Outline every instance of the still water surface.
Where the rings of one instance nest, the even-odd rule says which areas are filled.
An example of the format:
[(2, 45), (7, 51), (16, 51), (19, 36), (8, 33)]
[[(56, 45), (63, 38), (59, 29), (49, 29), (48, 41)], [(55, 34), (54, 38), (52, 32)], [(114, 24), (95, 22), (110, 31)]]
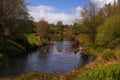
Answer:
[(39, 71), (47, 73), (54, 73), (52, 72), (56, 73), (61, 74), (65, 72), (67, 72), (82, 66), (86, 64), (91, 61), (93, 60), (92, 56), (82, 55), (80, 49), (80, 47), (72, 42), (66, 41), (62, 41), (64, 42), (54, 42), (53, 45), (46, 46), (42, 47), (36, 51), (23, 58), (13, 58), (8, 60), (4, 63), (0, 64), (0, 76), (7, 76), (20, 74), (25, 72), (34, 71)]

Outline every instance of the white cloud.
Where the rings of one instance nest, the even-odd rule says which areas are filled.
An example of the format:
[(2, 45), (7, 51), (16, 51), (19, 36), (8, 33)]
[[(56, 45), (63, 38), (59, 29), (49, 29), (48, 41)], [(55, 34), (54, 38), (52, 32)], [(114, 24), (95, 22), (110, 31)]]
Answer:
[(55, 25), (58, 21), (62, 21), (64, 25), (65, 24), (73, 24), (75, 20), (78, 16), (77, 17), (78, 13), (78, 11), (79, 13), (82, 8), (78, 7), (77, 9), (76, 7), (76, 14), (73, 15), (62, 12), (54, 12), (57, 10), (55, 8), (50, 6), (41, 5), (39, 6), (28, 6), (29, 13), (34, 19), (34, 21), (39, 21), (40, 19), (44, 19), (50, 23), (54, 23)]
[[(110, 3), (113, 4), (114, 2), (114, 0), (92, 0), (90, 1), (94, 3), (99, 7), (102, 7), (106, 4)], [(118, 0), (115, 0), (116, 1)]]
[(76, 8), (76, 18), (77, 20), (82, 19), (81, 12), (82, 10), (83, 12), (83, 8), (81, 8), (80, 6)]

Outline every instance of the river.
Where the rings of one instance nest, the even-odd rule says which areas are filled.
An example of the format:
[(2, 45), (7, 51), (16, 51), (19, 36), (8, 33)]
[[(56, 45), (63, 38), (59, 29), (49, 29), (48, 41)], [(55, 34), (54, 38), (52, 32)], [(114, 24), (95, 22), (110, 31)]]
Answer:
[(39, 49), (38, 49), (34, 52), (29, 53), (26, 57), (20, 58), (11, 58), (5, 61), (4, 63), (0, 64), (0, 75), (1, 77), (6, 76), (10, 76), (24, 73), (25, 72), (34, 71), (38, 71), (48, 73), (52, 73), (61, 74), (67, 72), (68, 72), (77, 68), (83, 66), (89, 62), (92, 61), (93, 57), (91, 56), (81, 54), (81, 51), (79, 46), (76, 46), (73, 42), (67, 41), (59, 42), (55, 41), (57, 42), (53, 42), (53, 45), (45, 46), (44, 46)]

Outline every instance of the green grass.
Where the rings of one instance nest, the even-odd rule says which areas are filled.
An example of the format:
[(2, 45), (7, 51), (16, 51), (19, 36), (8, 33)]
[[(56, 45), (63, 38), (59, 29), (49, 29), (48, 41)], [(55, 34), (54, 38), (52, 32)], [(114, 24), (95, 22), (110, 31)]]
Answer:
[(76, 79), (77, 80), (120, 80), (120, 64), (113, 64), (105, 67), (101, 67), (95, 68), (84, 73), (80, 74), (79, 75)]
[(43, 42), (40, 41), (39, 35), (38, 37), (37, 33), (33, 33), (35, 34), (27, 34), (26, 36), (28, 40), (28, 42), (32, 45), (38, 45)]
[(106, 60), (116, 59), (116, 58), (115, 54), (111, 51), (105, 51), (102, 56), (103, 59)]
[(28, 72), (30, 73), (25, 73), (19, 76), (13, 77), (1, 78), (0, 80), (58, 80), (56, 79), (57, 77), (53, 74), (48, 74), (40, 72)]
[(113, 52), (115, 52), (115, 56), (116, 56), (118, 62), (120, 62), (120, 48), (118, 48)]

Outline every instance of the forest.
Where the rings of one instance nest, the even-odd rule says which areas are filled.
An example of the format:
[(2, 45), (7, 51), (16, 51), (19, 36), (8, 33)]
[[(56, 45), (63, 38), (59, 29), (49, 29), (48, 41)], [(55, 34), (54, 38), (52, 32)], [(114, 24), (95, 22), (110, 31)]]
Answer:
[[(38, 22), (33, 21), (32, 17), (30, 16), (28, 12), (27, 5), (24, 1), (25, 0), (0, 0), (0, 63), (10, 57), (22, 57), (28, 54), (28, 52), (33, 51), (37, 48), (40, 47), (47, 45), (52, 45), (50, 44), (54, 41), (75, 41), (79, 42), (82, 48), (82, 54), (92, 55), (94, 56), (94, 60), (93, 61), (82, 68), (69, 73), (58, 76), (52, 74), (48, 74), (37, 72), (26, 73), (22, 75), (14, 77), (8, 78), (10, 77), (4, 78), (2, 79), (5, 80), (12, 80), (10, 79), (17, 80), (23, 80), (21, 79), (30, 80), (60, 80), (110, 80), (120, 80), (120, 67), (119, 69), (120, 63), (120, 0), (117, 1), (119, 2), (114, 2), (114, 4), (108, 4), (104, 5), (104, 7), (98, 9), (96, 5), (92, 3), (89, 3), (89, 5), (85, 6), (83, 10), (83, 11), (79, 13), (82, 15), (82, 19), (78, 20), (77, 19), (73, 25), (64, 25), (62, 21), (59, 21), (55, 24), (51, 24), (46, 21), (43, 19)], [(105, 67), (101, 66), (105, 64)]]

